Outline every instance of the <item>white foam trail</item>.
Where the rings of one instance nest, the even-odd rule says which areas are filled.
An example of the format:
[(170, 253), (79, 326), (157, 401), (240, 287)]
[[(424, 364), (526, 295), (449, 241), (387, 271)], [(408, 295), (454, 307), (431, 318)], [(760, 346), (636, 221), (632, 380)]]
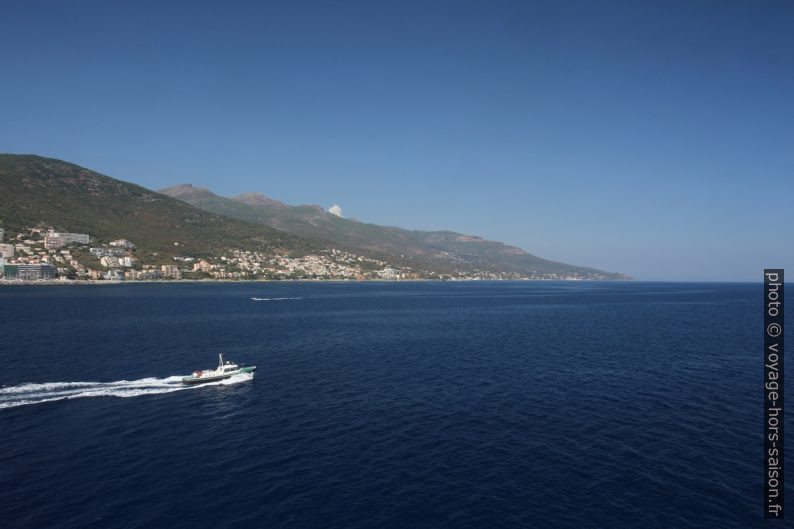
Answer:
[(242, 373), (220, 381), (194, 385), (185, 385), (181, 383), (182, 376), (173, 376), (161, 379), (153, 377), (130, 381), (125, 380), (113, 382), (82, 382), (28, 383), (0, 388), (0, 409), (67, 399), (90, 397), (102, 397), (106, 396), (124, 398), (167, 393), (210, 386), (235, 384), (253, 379), (253, 373)]
[(250, 299), (253, 301), (272, 301), (291, 300), (295, 300), (304, 299), (301, 297), (287, 297), (269, 298), (265, 298), (251, 297)]

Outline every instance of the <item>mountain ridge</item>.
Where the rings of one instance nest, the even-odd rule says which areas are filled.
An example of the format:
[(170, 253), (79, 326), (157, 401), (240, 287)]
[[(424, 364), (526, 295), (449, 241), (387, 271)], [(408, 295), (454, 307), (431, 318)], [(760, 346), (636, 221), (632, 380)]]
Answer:
[(222, 197), (205, 188), (184, 185), (153, 191), (132, 183), (122, 181), (65, 161), (33, 155), (0, 154), (0, 225), (9, 233), (22, 233), (36, 225), (63, 231), (88, 233), (99, 242), (123, 238), (131, 240), (150, 256), (222, 257), (229, 250), (257, 251), (261, 255), (287, 255), (298, 257), (340, 251), (383, 266), (404, 270), (406, 277), (445, 277), (511, 279), (630, 279), (624, 275), (542, 259), (514, 246), (452, 231), (424, 231), (377, 225), (340, 217), (317, 205), (289, 205), (259, 193), (244, 193), (232, 198)]
[(469, 272), (485, 271), (529, 276), (540, 274), (575, 275), (589, 278), (606, 279), (631, 279), (625, 275), (543, 259), (515, 246), (449, 230), (428, 231), (378, 225), (340, 217), (330, 213), (319, 205), (305, 205), (291, 206), (260, 193), (249, 192), (229, 198), (218, 195), (206, 188), (196, 187), (190, 184), (182, 184), (157, 190), (162, 193), (215, 213), (267, 226), (301, 236), (310, 236), (344, 246), (397, 257), (402, 261), (432, 268), (442, 266)]

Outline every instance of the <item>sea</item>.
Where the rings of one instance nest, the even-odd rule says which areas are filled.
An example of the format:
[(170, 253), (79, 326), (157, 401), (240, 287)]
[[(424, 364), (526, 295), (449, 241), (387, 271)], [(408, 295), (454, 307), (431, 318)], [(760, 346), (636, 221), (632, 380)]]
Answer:
[[(14, 528), (544, 528), (749, 528), (776, 525), (763, 520), (763, 285), (758, 284), (613, 282), (263, 282), (0, 287), (0, 528)], [(257, 365), (256, 373), (202, 386), (182, 386), (180, 376), (216, 366), (219, 352), (238, 364)]]

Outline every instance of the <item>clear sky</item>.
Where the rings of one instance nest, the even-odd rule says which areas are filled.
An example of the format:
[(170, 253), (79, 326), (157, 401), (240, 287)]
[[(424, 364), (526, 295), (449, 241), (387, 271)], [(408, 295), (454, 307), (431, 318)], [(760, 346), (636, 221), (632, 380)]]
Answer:
[(228, 196), (255, 190), (289, 203), (339, 204), (347, 217), (416, 229), (452, 229), (514, 244), (543, 257), (627, 273), (646, 280), (760, 280), (763, 267), (794, 267), (794, 5), (789, 0), (735, 1), (420, 1), (148, 2), (4, 1), (0, 13), (0, 152), (31, 153), (61, 158), (152, 189), (189, 182)]

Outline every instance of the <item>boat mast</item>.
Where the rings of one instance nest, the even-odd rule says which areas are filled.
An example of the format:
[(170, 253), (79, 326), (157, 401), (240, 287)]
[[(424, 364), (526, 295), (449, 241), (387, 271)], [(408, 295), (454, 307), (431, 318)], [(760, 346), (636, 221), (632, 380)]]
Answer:
[(218, 368), (221, 372), (223, 369), (223, 353), (219, 353), (219, 368)]

